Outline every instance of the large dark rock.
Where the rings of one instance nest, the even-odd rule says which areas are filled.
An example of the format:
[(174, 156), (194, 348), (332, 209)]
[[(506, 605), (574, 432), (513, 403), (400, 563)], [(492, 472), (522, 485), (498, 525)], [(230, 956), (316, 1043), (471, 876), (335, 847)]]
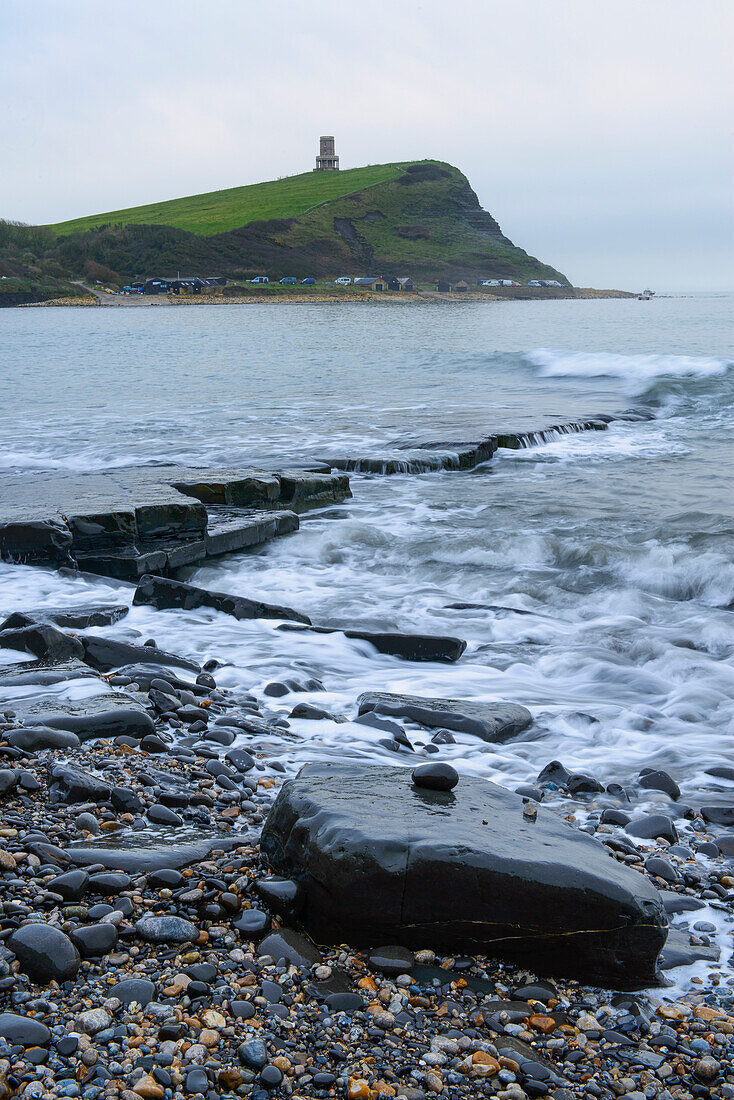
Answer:
[(77, 735), (71, 732), (55, 729), (45, 726), (38, 726), (31, 728), (19, 728), (8, 731), (4, 736), (10, 745), (26, 752), (36, 752), (45, 749), (72, 749), (80, 747), (80, 741)]
[(370, 712), (412, 720), (428, 728), (447, 728), (454, 731), (473, 734), (489, 742), (500, 742), (508, 739), (528, 727), (532, 721), (532, 716), (526, 708), (512, 703), (488, 703), (454, 699), (432, 699), (392, 693), (367, 692), (359, 698), (359, 714)]
[(153, 646), (140, 646), (112, 639), (88, 635), (80, 639), (83, 645), (85, 661), (94, 668), (100, 671), (107, 672), (129, 664), (140, 663), (154, 663), (160, 666), (172, 666), (200, 673), (201, 669), (199, 665), (183, 657), (163, 651)]
[(285, 959), (287, 963), (297, 966), (312, 966), (322, 962), (321, 952), (308, 938), (289, 928), (283, 927), (263, 938), (258, 947), (259, 955), (269, 955), (277, 962), (281, 959)]
[(78, 903), (84, 897), (89, 885), (89, 874), (82, 870), (72, 870), (54, 878), (47, 884), (47, 888), (53, 892), (59, 894), (66, 903)]
[(710, 805), (700, 807), (700, 813), (703, 819), (707, 822), (727, 827), (734, 826), (734, 805)]
[[(95, 837), (91, 844), (83, 843), (73, 844), (64, 849), (64, 854), (69, 861), (78, 866), (102, 865), (108, 869), (121, 871), (131, 875), (145, 874), (162, 869), (174, 869), (191, 866), (207, 858), (214, 848), (227, 850), (242, 843), (241, 837), (225, 837), (220, 834), (205, 834), (202, 829), (193, 827), (168, 827), (163, 831), (141, 829), (124, 835), (112, 836), (108, 838)], [(79, 801), (91, 801), (94, 799), (79, 799)]]
[(624, 827), (630, 835), (643, 839), (655, 839), (661, 836), (671, 844), (678, 842), (677, 830), (671, 818), (666, 815), (653, 813), (632, 820)]
[(54, 803), (62, 803), (67, 805), (78, 803), (108, 801), (111, 793), (111, 787), (108, 783), (76, 766), (62, 762), (51, 766), (49, 770), (49, 802)]
[[(383, 632), (355, 629), (347, 627), (312, 627), (307, 629), (320, 634), (342, 633), (349, 639), (364, 641), (373, 646), (378, 652), (410, 661), (435, 661), (445, 663), (452, 663), (458, 660), (466, 649), (466, 641), (450, 636), (411, 634), (399, 632)], [(300, 629), (284, 623), (279, 629), (284, 630), (295, 630)]]
[(14, 612), (0, 624), (0, 631), (20, 628), (39, 623), (48, 623), (68, 629), (86, 629), (90, 627), (112, 625), (129, 613), (126, 605), (91, 605), (91, 606), (64, 608), (39, 608), (24, 612)]
[(64, 700), (52, 695), (43, 695), (14, 702), (14, 709), (19, 720), (28, 725), (49, 727), (74, 733), (81, 741), (102, 737), (111, 737), (126, 733), (139, 738), (154, 732), (155, 724), (143, 705), (125, 693), (106, 690), (99, 694), (75, 701)]
[(17, 687), (31, 685), (41, 687), (79, 679), (98, 679), (100, 675), (80, 660), (75, 658), (70, 659), (49, 665), (34, 661), (5, 667), (0, 672), (0, 687)]
[(283, 619), (307, 624), (311, 622), (308, 617), (288, 607), (268, 604), (243, 597), (217, 592), (213, 592), (181, 582), (150, 575), (141, 577), (132, 602), (137, 605), (150, 605), (159, 609), (182, 608), (187, 610), (203, 607), (208, 607), (232, 616), (237, 619)]
[(21, 1045), (24, 1047), (49, 1046), (51, 1035), (49, 1028), (39, 1021), (29, 1017), (21, 1016), (8, 1012), (3, 1012), (0, 1016), (0, 1038), (4, 1039), (11, 1045)]
[(47, 924), (40, 923), (24, 925), (12, 933), (8, 941), (8, 945), (18, 960), (21, 970), (37, 983), (46, 984), (53, 980), (60, 983), (75, 975), (80, 965), (80, 954), (69, 938), (57, 928)]
[(71, 554), (72, 534), (67, 524), (60, 518), (33, 516), (35, 510), (32, 506), (28, 508), (29, 516), (26, 520), (10, 519), (6, 521), (0, 519), (0, 559), (13, 562), (64, 565), (74, 565), (74, 560)]
[(58, 661), (73, 658), (83, 659), (84, 655), (83, 646), (78, 639), (64, 633), (50, 623), (35, 623), (14, 629), (5, 629), (0, 632), (0, 647), (27, 652), (46, 661)]
[(155, 997), (155, 986), (152, 981), (142, 978), (127, 978), (113, 985), (108, 991), (109, 997), (116, 997), (124, 1006), (136, 1002), (144, 1007)]
[(499, 954), (540, 972), (567, 973), (587, 983), (646, 986), (656, 979), (656, 961), (666, 937), (667, 923), (660, 896), (647, 879), (614, 860), (597, 840), (571, 826), (555, 813), (538, 805), (535, 820), (523, 816), (523, 799), (496, 785), (465, 777), (455, 793), (414, 788), (408, 769), (310, 764), (282, 788), (263, 829), (260, 847), (275, 871), (301, 883), (304, 925), (318, 942), (348, 942), (360, 947), (392, 942), (410, 947), (432, 947), (440, 951)]

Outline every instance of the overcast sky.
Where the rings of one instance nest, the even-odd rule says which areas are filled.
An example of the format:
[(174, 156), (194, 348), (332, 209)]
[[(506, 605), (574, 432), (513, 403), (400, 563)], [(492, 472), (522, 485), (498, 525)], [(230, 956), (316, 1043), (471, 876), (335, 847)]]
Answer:
[(342, 167), (428, 157), (450, 161), (466, 173), (481, 201), (515, 243), (560, 269), (578, 286), (671, 289), (734, 289), (732, 204), (734, 4), (731, 0), (434, 0), (375, 3), (334, 0), (0, 0), (0, 67), (4, 103), (0, 123), (0, 216), (42, 223), (310, 170), (320, 133), (334, 133)]

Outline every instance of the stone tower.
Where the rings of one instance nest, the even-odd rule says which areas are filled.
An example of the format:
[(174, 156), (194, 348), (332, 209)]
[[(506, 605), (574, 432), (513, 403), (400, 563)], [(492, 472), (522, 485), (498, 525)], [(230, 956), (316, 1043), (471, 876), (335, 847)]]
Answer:
[(316, 170), (322, 171), (327, 170), (339, 170), (339, 158), (335, 153), (335, 145), (333, 136), (320, 136), (320, 150), (319, 154), (316, 158)]

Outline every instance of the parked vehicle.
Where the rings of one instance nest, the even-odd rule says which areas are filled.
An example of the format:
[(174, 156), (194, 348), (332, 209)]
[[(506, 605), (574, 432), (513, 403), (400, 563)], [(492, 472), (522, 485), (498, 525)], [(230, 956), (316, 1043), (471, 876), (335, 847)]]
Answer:
[(269, 278), (266, 276), (260, 276), (252, 279), (249, 281), (253, 284), (261, 285), (269, 283)]
[(311, 277), (306, 277), (300, 281), (300, 285), (315, 285), (315, 278)]
[(528, 287), (541, 287), (542, 283), (538, 280), (531, 280), (527, 282)]
[(515, 287), (522, 285), (518, 282), (513, 280), (502, 280), (501, 283), (502, 286)]
[(492, 279), (487, 279), (481, 281), (480, 285), (489, 287), (490, 286), (499, 286), (503, 284), (500, 280)]
[(335, 279), (334, 281), (334, 285), (346, 286), (350, 285), (352, 281), (350, 277), (343, 276)]
[(284, 277), (279, 280), (281, 285), (291, 285), (297, 283), (297, 277)]

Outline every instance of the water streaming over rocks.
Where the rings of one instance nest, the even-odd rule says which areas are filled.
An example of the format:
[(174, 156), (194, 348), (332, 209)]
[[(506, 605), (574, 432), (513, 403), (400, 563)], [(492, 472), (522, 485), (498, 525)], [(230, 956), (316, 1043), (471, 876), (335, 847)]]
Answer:
[[(724, 835), (734, 798), (734, 457), (734, 361), (727, 329), (730, 299), (698, 297), (685, 299), (465, 305), (457, 309), (305, 306), (289, 312), (260, 307), (181, 311), (7, 311), (0, 315), (0, 343), (9, 396), (0, 420), (3, 471), (101, 469), (143, 463), (302, 465), (331, 456), (364, 455), (363, 467), (350, 475), (354, 499), (304, 516), (300, 530), (254, 552), (236, 554), (184, 570), (179, 578), (216, 592), (294, 609), (321, 626), (456, 637), (468, 645), (456, 664), (409, 663), (344, 633), (281, 629), (277, 619), (236, 619), (211, 607), (132, 606), (133, 588), (120, 582), (10, 564), (0, 564), (0, 612), (130, 605), (127, 616), (83, 631), (138, 646), (147, 641), (212, 671), (219, 689), (227, 693), (228, 712), (209, 725), (223, 740), (206, 742), (214, 758), (239, 749), (260, 780), (265, 801), (306, 762), (414, 766), (439, 759), (465, 776), (486, 778), (574, 815), (577, 823), (615, 844), (618, 858), (634, 865), (651, 856), (656, 885), (684, 897), (682, 875), (697, 869), (705, 896), (709, 873), (722, 874), (716, 848), (706, 849), (697, 810), (713, 808), (711, 835)], [(503, 743), (489, 743), (459, 728), (438, 729), (392, 714), (381, 726), (358, 719), (359, 697), (369, 692), (520, 705), (532, 714), (532, 724)], [(731, 917), (727, 885), (690, 911), (667, 910), (684, 941), (669, 998), (730, 982)], [(609, 422), (605, 430), (531, 435), (519, 450), (499, 449), (488, 462), (466, 471), (441, 456), (419, 465), (425, 441), (468, 440), (619, 413), (632, 407), (644, 416)], [(63, 710), (110, 691), (105, 681), (83, 674), (45, 686)], [(166, 702), (165, 666), (140, 685), (188, 726), (202, 720), (196, 696)], [(670, 842), (641, 841), (605, 812), (638, 818), (654, 810), (670, 821)], [(20, 674), (4, 674), (3, 709), (21, 708), (35, 690)], [(639, 782), (643, 769), (667, 773), (674, 786)], [(554, 782), (537, 778), (551, 760), (563, 762)], [(7, 650), (10, 665), (30, 659)]]

